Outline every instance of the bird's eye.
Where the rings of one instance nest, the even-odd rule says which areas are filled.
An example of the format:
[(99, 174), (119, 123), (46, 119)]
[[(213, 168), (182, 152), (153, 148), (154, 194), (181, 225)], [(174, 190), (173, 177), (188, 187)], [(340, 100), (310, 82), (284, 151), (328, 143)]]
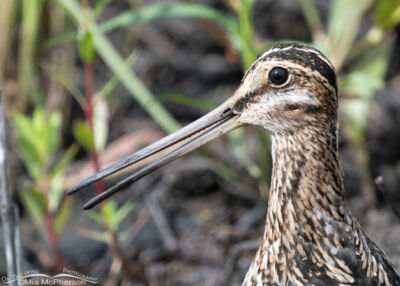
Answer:
[(272, 69), (269, 74), (269, 81), (274, 85), (279, 86), (283, 84), (287, 81), (289, 74), (287, 70), (281, 67), (276, 67)]

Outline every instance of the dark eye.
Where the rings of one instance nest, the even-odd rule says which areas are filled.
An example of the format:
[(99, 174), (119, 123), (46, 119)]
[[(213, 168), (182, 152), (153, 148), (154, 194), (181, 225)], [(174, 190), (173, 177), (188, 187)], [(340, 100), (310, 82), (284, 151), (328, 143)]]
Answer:
[(281, 85), (287, 81), (289, 75), (287, 70), (281, 67), (276, 67), (272, 69), (269, 74), (269, 80), (272, 84), (277, 85)]

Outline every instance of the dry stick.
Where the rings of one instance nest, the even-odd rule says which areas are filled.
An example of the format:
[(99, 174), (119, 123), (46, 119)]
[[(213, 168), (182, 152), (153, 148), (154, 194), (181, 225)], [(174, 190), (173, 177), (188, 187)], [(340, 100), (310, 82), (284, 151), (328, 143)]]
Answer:
[(168, 219), (160, 203), (159, 197), (161, 193), (165, 192), (169, 186), (167, 186), (166, 180), (162, 180), (161, 182), (149, 196), (145, 200), (146, 205), (149, 210), (152, 217), (160, 233), (164, 243), (164, 245), (168, 251), (174, 252), (174, 251), (178, 250), (178, 241), (168, 221)]
[[(8, 190), (8, 183), (6, 165), (6, 155), (5, 132), (5, 127), (3, 114), (3, 110), (1, 102), (1, 88), (0, 90), (0, 204), (2, 221), (3, 235), (5, 246), (5, 250), (7, 269), (7, 274), (9, 279), (14, 279), (21, 276), (21, 261), (20, 257), (15, 257), (21, 254), (19, 239), (19, 231), (17, 223), (18, 219), (18, 212), (15, 205), (12, 202)], [(20, 278), (15, 281), (7, 285), (21, 285)]]

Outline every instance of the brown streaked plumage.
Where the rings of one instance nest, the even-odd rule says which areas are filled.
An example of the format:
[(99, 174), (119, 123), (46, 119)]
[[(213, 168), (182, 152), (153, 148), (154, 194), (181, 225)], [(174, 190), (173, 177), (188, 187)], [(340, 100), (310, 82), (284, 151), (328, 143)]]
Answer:
[[(338, 98), (335, 71), (330, 62), (317, 50), (300, 44), (285, 44), (274, 47), (261, 55), (247, 72), (235, 94), (215, 110), (179, 131), (89, 178), (69, 191), (73, 193), (95, 181), (146, 158), (151, 158), (154, 162), (140, 169), (102, 195), (89, 202), (85, 207), (91, 207), (101, 200), (118, 191), (128, 184), (220, 135), (240, 126), (249, 124), (259, 126), (269, 132), (272, 142), (273, 170), (265, 229), (261, 245), (244, 280), (243, 285), (287, 285), (291, 286), (310, 285), (400, 285), (400, 277), (383, 252), (362, 231), (356, 219), (352, 216), (345, 199), (338, 150), (337, 120)], [(173, 149), (160, 158), (160, 152), (168, 148)]]

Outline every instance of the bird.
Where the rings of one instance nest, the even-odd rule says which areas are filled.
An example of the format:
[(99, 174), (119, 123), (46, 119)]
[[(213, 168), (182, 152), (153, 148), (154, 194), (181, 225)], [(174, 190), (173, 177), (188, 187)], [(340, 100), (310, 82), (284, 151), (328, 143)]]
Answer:
[(271, 137), (272, 171), (264, 234), (259, 248), (243, 281), (243, 286), (272, 286), (372, 285), (400, 285), (399, 274), (384, 252), (365, 234), (356, 218), (352, 215), (346, 200), (339, 158), (338, 135), (338, 97), (337, 76), (334, 66), (319, 50), (303, 44), (287, 43), (275, 46), (261, 54), (246, 72), (236, 92), (218, 107), (204, 116), (176, 132), (152, 144), (88, 178), (69, 190), (66, 194), (72, 194), (95, 182), (129, 166), (137, 164), (146, 159), (147, 163), (87, 203), (84, 208), (90, 208), (144, 176), (217, 137), (242, 126), (253, 125), (265, 130)]

